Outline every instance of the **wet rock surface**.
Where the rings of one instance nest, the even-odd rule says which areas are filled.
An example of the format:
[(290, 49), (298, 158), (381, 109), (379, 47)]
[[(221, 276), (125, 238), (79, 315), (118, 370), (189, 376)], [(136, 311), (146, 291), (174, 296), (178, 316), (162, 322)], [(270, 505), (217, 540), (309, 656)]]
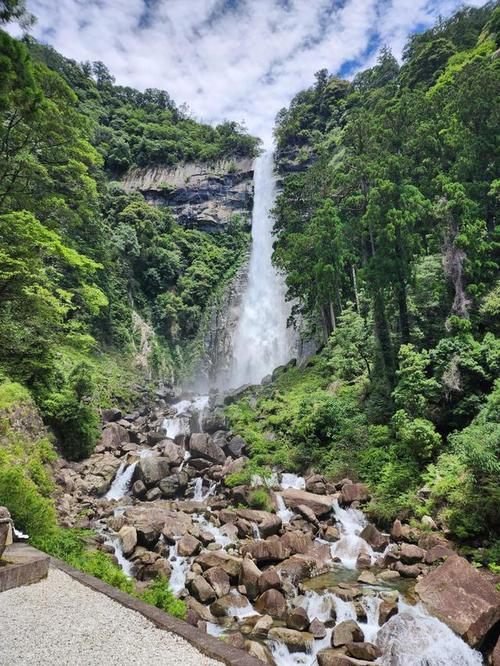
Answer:
[[(375, 663), (413, 666), (407, 647), (417, 636), (424, 654), (434, 655), (432, 645), (441, 640), (455, 661), (427, 660), (428, 664), (479, 666), (482, 657), (455, 635), (460, 634), (470, 646), (480, 646), (500, 618), (500, 605), (495, 587), (452, 550), (451, 545), (428, 523), (422, 531), (396, 520), (389, 535), (368, 521), (362, 510), (370, 498), (365, 485), (344, 479), (334, 484), (314, 472), (305, 479), (292, 474), (277, 473), (266, 483), (256, 478), (253, 486), (225, 487), (224, 479), (236, 465), (243, 466), (248, 452), (245, 440), (228, 430), (218, 415), (220, 399), (194, 395), (172, 404), (157, 396), (124, 419), (118, 408), (103, 412), (103, 430), (99, 451), (81, 463), (62, 463), (55, 472), (60, 489), (56, 504), (62, 525), (93, 528), (98, 532), (97, 547), (113, 554), (126, 573), (147, 587), (159, 573), (166, 575), (175, 594), (187, 602), (189, 622), (244, 649), (262, 661), (277, 666), (310, 663), (333, 665)], [(267, 493), (274, 508), (269, 511), (247, 507), (255, 487)], [(203, 423), (212, 424), (211, 433), (196, 431)], [(311, 661), (299, 661), (307, 654)]]

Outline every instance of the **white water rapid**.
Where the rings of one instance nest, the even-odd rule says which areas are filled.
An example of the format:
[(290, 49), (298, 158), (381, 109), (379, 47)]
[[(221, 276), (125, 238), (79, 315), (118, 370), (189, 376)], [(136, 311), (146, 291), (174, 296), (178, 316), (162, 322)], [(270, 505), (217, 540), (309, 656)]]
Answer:
[(250, 383), (258, 383), (276, 367), (287, 362), (292, 356), (293, 336), (286, 324), (291, 309), (285, 300), (285, 287), (283, 278), (272, 265), (273, 221), (269, 211), (274, 205), (276, 194), (276, 180), (274, 174), (273, 153), (265, 152), (256, 159), (254, 167), (254, 180), (255, 194), (252, 221), (252, 243), (247, 286), (242, 299), (240, 315), (233, 338), (233, 361), (229, 379), (229, 386), (235, 387)]

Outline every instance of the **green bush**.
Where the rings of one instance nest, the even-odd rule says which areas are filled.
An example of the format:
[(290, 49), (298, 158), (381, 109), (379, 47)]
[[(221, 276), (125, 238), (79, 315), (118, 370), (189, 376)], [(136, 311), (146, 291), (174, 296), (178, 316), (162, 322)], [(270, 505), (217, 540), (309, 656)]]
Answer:
[(187, 611), (186, 604), (181, 600), (176, 598), (169, 586), (167, 577), (160, 575), (154, 581), (152, 585), (145, 590), (139, 595), (142, 600), (164, 611), (173, 616), (181, 619), (185, 619)]
[(131, 594), (134, 590), (133, 581), (114, 563), (109, 555), (103, 552), (95, 550), (88, 550), (87, 540), (93, 535), (90, 531), (56, 528), (47, 533), (42, 533), (32, 539), (33, 545), (51, 555), (90, 575), (94, 576), (123, 591)]
[(273, 508), (269, 493), (266, 489), (255, 489), (250, 492), (249, 497), (249, 506), (253, 509), (268, 511), (272, 511)]
[(50, 534), (56, 529), (56, 514), (52, 500), (41, 495), (34, 481), (26, 476), (24, 467), (20, 464), (11, 464), (9, 460), (4, 466), (0, 460), (0, 505), (6, 506), (10, 512), (17, 528), (28, 534), (33, 538), (43, 535)]
[(99, 421), (96, 410), (91, 403), (94, 387), (90, 365), (84, 361), (75, 366), (62, 388), (58, 391), (53, 391), (44, 403), (44, 413), (57, 436), (62, 452), (68, 459), (79, 460), (89, 456), (93, 451), (99, 432)]

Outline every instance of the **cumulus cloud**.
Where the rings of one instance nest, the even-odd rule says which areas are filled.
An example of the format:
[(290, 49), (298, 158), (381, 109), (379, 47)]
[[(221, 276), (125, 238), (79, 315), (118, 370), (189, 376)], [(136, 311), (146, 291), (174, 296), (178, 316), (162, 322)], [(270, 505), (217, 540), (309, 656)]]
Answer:
[[(32, 32), (36, 38), (53, 46), (66, 56), (81, 61), (102, 60), (116, 77), (117, 83), (142, 89), (152, 87), (165, 89), (178, 104), (187, 103), (196, 117), (208, 122), (219, 122), (225, 119), (244, 121), (251, 132), (270, 142), (275, 114), (296, 92), (312, 83), (314, 72), (322, 68), (350, 75), (374, 62), (379, 46), (386, 44), (399, 58), (408, 35), (432, 24), (438, 16), (448, 16), (463, 3), (458, 0), (29, 0), (28, 7), (38, 20)], [(483, 0), (473, 0), (470, 4), (481, 5)]]

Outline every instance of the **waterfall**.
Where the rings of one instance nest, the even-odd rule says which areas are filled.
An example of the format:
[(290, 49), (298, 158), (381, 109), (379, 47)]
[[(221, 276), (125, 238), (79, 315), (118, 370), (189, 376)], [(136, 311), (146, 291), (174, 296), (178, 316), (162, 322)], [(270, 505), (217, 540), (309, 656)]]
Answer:
[(285, 286), (282, 277), (272, 265), (273, 225), (270, 209), (274, 206), (276, 191), (273, 156), (272, 152), (265, 152), (256, 159), (254, 169), (255, 195), (252, 222), (252, 245), (250, 257), (247, 286), (242, 298), (240, 314), (233, 338), (233, 361), (229, 379), (230, 386), (239, 386), (249, 383), (258, 383), (276, 367), (287, 362), (292, 354), (292, 336), (286, 325), (290, 310), (285, 300)]
[(341, 538), (335, 543), (331, 547), (332, 556), (340, 558), (344, 567), (353, 570), (356, 566), (357, 557), (363, 552), (373, 558), (374, 554), (370, 545), (363, 539), (359, 535), (367, 523), (366, 519), (361, 511), (354, 509), (342, 509), (339, 505), (336, 499), (333, 505), (334, 514), (340, 528)]

